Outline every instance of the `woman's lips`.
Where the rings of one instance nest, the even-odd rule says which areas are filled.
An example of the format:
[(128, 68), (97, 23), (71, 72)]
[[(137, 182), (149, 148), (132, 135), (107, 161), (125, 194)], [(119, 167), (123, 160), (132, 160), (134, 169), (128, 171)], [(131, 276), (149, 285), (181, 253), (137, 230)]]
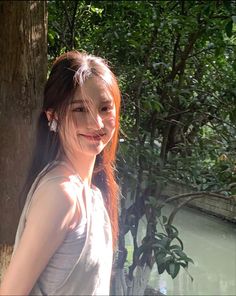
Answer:
[(79, 134), (89, 140), (94, 141), (100, 141), (105, 134), (97, 135), (91, 135)]

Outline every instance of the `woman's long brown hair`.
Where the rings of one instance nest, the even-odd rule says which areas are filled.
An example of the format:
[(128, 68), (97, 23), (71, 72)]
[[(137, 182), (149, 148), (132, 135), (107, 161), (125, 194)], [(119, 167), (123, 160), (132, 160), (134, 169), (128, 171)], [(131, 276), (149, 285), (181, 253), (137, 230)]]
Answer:
[[(118, 209), (119, 191), (114, 172), (119, 131), (119, 117), (121, 96), (116, 77), (109, 68), (105, 60), (86, 53), (81, 53), (77, 51), (70, 51), (57, 58), (52, 67), (52, 69), (44, 89), (44, 98), (42, 110), (39, 117), (36, 139), (36, 143), (33, 155), (31, 167), (25, 185), (21, 194), (21, 208), (24, 205), (27, 194), (35, 179), (40, 172), (46, 165), (51, 163), (56, 160), (60, 151), (63, 151), (63, 145), (58, 133), (51, 132), (48, 127), (48, 121), (44, 111), (51, 110), (59, 115), (59, 124), (65, 118), (69, 105), (72, 100), (76, 90), (82, 87), (85, 81), (92, 77), (99, 77), (104, 83), (113, 97), (116, 109), (116, 118), (115, 131), (111, 140), (101, 153), (97, 155), (94, 169), (92, 182), (102, 191), (106, 207), (110, 218), (112, 230), (113, 242), (113, 247), (117, 246), (118, 228)], [(50, 164), (45, 172), (45, 175), (51, 168)]]

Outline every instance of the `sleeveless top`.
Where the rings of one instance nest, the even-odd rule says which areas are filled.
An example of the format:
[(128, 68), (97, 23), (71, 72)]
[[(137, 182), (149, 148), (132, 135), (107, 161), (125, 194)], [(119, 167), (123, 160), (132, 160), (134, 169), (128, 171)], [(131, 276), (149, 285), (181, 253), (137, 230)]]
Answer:
[[(76, 186), (83, 186), (84, 201), (80, 193), (76, 195), (81, 211), (81, 221), (73, 230), (69, 230), (63, 242), (58, 248), (49, 261), (30, 293), (30, 295), (109, 295), (113, 252), (112, 251), (112, 235), (110, 221), (108, 214), (104, 205), (102, 196), (100, 190), (96, 187), (90, 188), (82, 182), (81, 178), (73, 172), (69, 177), (70, 181)], [(50, 177), (45, 175), (42, 182), (38, 184), (38, 181), (49, 166), (48, 164), (44, 169), (36, 178), (27, 196), (24, 208), (21, 215), (17, 231), (16, 236), (13, 254), (18, 245), (26, 224), (27, 214), (33, 199), (35, 190), (40, 186), (45, 186), (52, 180), (63, 178), (68, 178), (61, 175)], [(68, 167), (66, 163), (59, 161), (54, 161), (53, 164), (59, 163)]]

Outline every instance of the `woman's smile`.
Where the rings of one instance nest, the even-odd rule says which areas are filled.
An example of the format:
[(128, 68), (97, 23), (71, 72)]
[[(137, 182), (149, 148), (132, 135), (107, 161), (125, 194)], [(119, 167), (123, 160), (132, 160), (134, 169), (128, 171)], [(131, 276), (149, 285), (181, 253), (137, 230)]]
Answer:
[(80, 136), (82, 136), (87, 139), (91, 141), (98, 141), (103, 140), (101, 139), (105, 136), (105, 132), (104, 134), (80, 134)]

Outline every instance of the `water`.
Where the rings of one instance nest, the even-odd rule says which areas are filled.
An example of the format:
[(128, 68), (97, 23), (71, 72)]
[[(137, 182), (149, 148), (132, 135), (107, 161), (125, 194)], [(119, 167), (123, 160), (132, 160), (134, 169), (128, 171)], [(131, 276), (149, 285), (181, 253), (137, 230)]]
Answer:
[[(165, 272), (161, 275), (158, 275), (155, 265), (151, 275), (149, 285), (166, 295), (229, 295), (236, 295), (236, 225), (222, 220), (218, 218), (205, 214), (193, 209), (185, 208), (178, 212), (174, 220), (174, 225), (178, 228), (181, 238), (184, 243), (184, 251), (193, 259), (194, 265), (189, 263), (189, 272), (194, 279), (193, 283), (183, 268), (174, 280)], [(141, 236), (145, 234), (144, 220), (141, 227)], [(171, 210), (170, 205), (163, 214), (167, 214)], [(126, 242), (130, 242), (130, 237)]]

